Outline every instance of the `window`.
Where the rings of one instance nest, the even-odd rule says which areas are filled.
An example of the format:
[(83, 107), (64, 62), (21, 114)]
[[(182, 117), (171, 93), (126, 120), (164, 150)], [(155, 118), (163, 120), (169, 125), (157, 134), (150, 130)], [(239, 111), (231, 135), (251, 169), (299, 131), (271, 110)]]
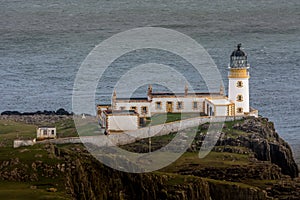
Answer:
[(238, 109), (237, 107), (237, 113), (243, 113), (243, 108), (239, 107)]
[(156, 109), (160, 110), (161, 108), (162, 110), (161, 103), (161, 102), (156, 102)]
[(141, 114), (147, 114), (148, 112), (148, 108), (146, 106), (142, 106), (144, 107), (141, 107)]
[(193, 109), (198, 109), (198, 102), (194, 101), (193, 104)]
[(237, 95), (237, 101), (241, 101), (239, 102), (243, 101), (243, 96), (241, 95)]
[(131, 110), (135, 110), (133, 111), (137, 112), (137, 107), (136, 106), (132, 106), (130, 109)]
[(178, 102), (177, 103), (177, 109), (179, 110), (183, 109), (183, 103), (184, 102), (180, 101)]
[(237, 87), (243, 87), (243, 82), (241, 81), (237, 81)]
[(54, 130), (51, 130), (51, 134), (54, 135), (55, 134)]
[(43, 135), (47, 135), (47, 130), (43, 130)]
[(123, 107), (120, 107), (120, 110), (125, 110), (125, 106), (121, 106)]

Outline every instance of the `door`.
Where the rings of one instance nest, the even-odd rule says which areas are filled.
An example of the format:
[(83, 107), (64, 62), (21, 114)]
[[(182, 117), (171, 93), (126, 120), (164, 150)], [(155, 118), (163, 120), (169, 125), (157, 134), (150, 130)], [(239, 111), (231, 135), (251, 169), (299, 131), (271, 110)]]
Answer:
[(166, 110), (168, 113), (173, 111), (173, 102), (168, 102), (167, 101)]

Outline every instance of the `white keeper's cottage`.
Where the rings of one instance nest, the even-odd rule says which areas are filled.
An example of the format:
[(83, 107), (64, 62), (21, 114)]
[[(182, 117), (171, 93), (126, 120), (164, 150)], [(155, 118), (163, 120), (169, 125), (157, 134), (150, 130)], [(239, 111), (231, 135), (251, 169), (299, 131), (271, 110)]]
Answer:
[(228, 90), (228, 97), (224, 93), (224, 89), (221, 85), (219, 92), (213, 93), (190, 93), (186, 85), (183, 93), (156, 93), (152, 91), (152, 86), (149, 84), (147, 97), (143, 98), (117, 98), (116, 90), (113, 92), (112, 105), (98, 105), (97, 108), (101, 126), (108, 132), (119, 131), (134, 130), (138, 129), (141, 123), (155, 114), (162, 113), (198, 113), (202, 115), (209, 116), (258, 116), (258, 111), (249, 107), (249, 66), (246, 53), (241, 50), (241, 44), (239, 44), (236, 50), (232, 52), (230, 59), (228, 79), (229, 79)]

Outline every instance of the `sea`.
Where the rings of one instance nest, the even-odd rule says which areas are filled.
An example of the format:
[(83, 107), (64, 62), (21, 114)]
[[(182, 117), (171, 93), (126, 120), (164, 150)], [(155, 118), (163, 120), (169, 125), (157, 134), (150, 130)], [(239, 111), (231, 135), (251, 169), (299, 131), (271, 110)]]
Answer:
[[(40, 110), (56, 110), (61, 107), (72, 112), (72, 94), (75, 76), (82, 63), (93, 48), (104, 40), (120, 32), (140, 27), (160, 27), (175, 30), (187, 35), (195, 40), (205, 48), (212, 58), (220, 71), (226, 89), (228, 84), (227, 73), (230, 54), (238, 43), (242, 43), (243, 50), (247, 52), (250, 65), (250, 105), (259, 110), (259, 114), (274, 122), (277, 131), (292, 147), (296, 161), (300, 164), (300, 69), (300, 0), (285, 1), (281, 0), (221, 0), (175, 0), (171, 1), (161, 0), (58, 0), (51, 1), (41, 0), (0, 0), (0, 111), (13, 110), (24, 112), (28, 112)], [(113, 72), (109, 73), (104, 78), (105, 86), (98, 84), (97, 101), (104, 103), (109, 102), (113, 89), (114, 80), (113, 76), (118, 76), (123, 66), (132, 66), (132, 57), (125, 57), (114, 64)], [(143, 61), (152, 62), (155, 56), (155, 62), (164, 62), (166, 56), (160, 56), (162, 52), (146, 52), (148, 58)], [(194, 90), (203, 91), (198, 79), (191, 76), (189, 81), (195, 85)], [(146, 86), (135, 93), (144, 97)], [(178, 67), (188, 74), (189, 68), (183, 64)]]

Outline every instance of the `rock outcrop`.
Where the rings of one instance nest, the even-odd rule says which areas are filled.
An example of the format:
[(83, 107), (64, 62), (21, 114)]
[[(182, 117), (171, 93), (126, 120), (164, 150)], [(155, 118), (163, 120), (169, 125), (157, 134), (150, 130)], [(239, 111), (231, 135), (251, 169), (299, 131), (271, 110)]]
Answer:
[(282, 173), (290, 176), (293, 178), (298, 177), (299, 173), (298, 167), (293, 157), (291, 148), (287, 142), (280, 138), (278, 134), (275, 130), (273, 122), (269, 122), (267, 118), (252, 118), (244, 120), (242, 123), (236, 123), (233, 127), (234, 129), (238, 129), (250, 134), (247, 134), (238, 136), (236, 140), (230, 140), (222, 139), (218, 145), (244, 146), (250, 149), (254, 152), (257, 159), (263, 161), (270, 161), (278, 166), (282, 169)]
[[(291, 149), (287, 143), (279, 137), (274, 128), (274, 124), (263, 118), (249, 118), (244, 120), (226, 124), (228, 127), (224, 128), (217, 145), (213, 150), (215, 154), (226, 155), (230, 158), (218, 157), (220, 165), (211, 165), (211, 161), (205, 165), (182, 162), (179, 166), (174, 167), (177, 171), (163, 171), (140, 174), (125, 173), (107, 167), (98, 161), (80, 144), (57, 145), (49, 144), (41, 144), (19, 149), (6, 149), (0, 162), (0, 180), (5, 181), (33, 183), (32, 188), (41, 188), (37, 183), (52, 180), (57, 183), (51, 185), (51, 181), (47, 191), (54, 192), (61, 189), (60, 184), (66, 193), (73, 199), (151, 199), (201, 199), (205, 200), (216, 199), (229, 199), (236, 200), (245, 199), (249, 200), (270, 199), (299, 199), (300, 193), (300, 181), (297, 177), (299, 172), (294, 160)], [(197, 151), (203, 140), (207, 126), (203, 125), (200, 129), (192, 146), (188, 151)], [(158, 137), (156, 145), (153, 138), (153, 147), (157, 149), (169, 142), (173, 137)], [(141, 142), (129, 145), (135, 151), (148, 152), (148, 146)], [(246, 158), (245, 163), (227, 164), (231, 158), (238, 162), (241, 157)], [(131, 163), (126, 163), (132, 167), (138, 167)], [(53, 120), (59, 120), (62, 116), (54, 115), (59, 118)], [(62, 182), (58, 184), (57, 178)], [(24, 115), (19, 118), (23, 119)]]
[[(67, 180), (66, 184), (69, 191), (75, 199), (91, 200), (102, 199), (171, 199), (194, 200), (209, 200), (213, 199), (224, 200), (230, 199), (235, 200), (246, 199), (248, 200), (273, 199), (268, 197), (266, 192), (258, 188), (250, 186), (249, 185), (229, 183), (225, 181), (218, 181), (192, 176), (177, 175), (177, 174), (154, 173), (136, 174), (120, 172), (107, 167), (95, 160), (88, 154), (80, 153), (77, 157), (72, 170), (67, 170)], [(72, 152), (64, 153), (62, 154), (66, 155)]]

